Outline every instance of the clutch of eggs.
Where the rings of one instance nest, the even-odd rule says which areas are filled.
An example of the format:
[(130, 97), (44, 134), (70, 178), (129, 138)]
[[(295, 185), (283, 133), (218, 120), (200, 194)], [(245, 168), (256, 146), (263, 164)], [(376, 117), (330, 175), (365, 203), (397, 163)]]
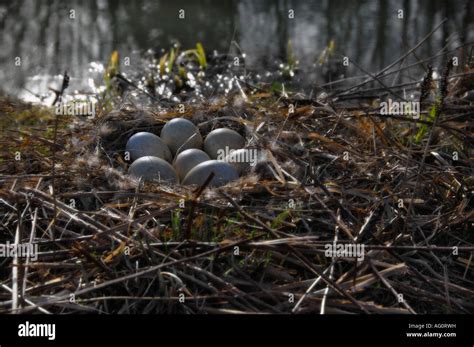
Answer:
[(232, 165), (226, 162), (225, 155), (233, 150), (238, 150), (243, 148), (245, 144), (244, 138), (233, 130), (226, 128), (221, 128), (214, 130), (207, 135), (204, 142), (198, 128), (189, 120), (182, 118), (175, 118), (167, 123), (162, 130), (160, 136), (147, 132), (139, 132), (130, 137), (126, 145), (126, 149), (129, 153), (133, 161), (128, 170), (129, 175), (138, 179), (158, 181), (162, 183), (176, 183), (180, 182), (184, 185), (202, 185), (213, 172), (215, 174), (208, 185), (215, 187), (221, 186), (236, 179), (247, 171), (247, 165)]

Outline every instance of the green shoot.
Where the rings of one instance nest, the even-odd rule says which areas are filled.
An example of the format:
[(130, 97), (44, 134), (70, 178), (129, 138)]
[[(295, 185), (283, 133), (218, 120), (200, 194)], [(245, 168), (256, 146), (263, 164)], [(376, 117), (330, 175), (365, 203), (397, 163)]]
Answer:
[(120, 73), (119, 66), (119, 54), (117, 50), (114, 50), (111, 55), (105, 72), (104, 79), (105, 84), (107, 91), (111, 89), (111, 79)]
[(196, 53), (198, 61), (202, 69), (205, 69), (207, 66), (207, 62), (204, 49), (201, 43), (198, 42), (196, 45)]
[(331, 40), (328, 45), (323, 51), (320, 56), (318, 60), (319, 65), (322, 65), (328, 62), (331, 57), (332, 57), (334, 50), (335, 45), (333, 40)]
[[(426, 124), (421, 124), (418, 129), (417, 133), (414, 138), (415, 143), (420, 144), (424, 137), (425, 137), (428, 130), (428, 125)], [(432, 107), (427, 118), (427, 120), (433, 122), (436, 118), (439, 112), (440, 106), (440, 101), (438, 98), (435, 103)]]
[(290, 212), (289, 210), (286, 210), (282, 212), (273, 220), (272, 227), (273, 229), (278, 228), (285, 220), (288, 216), (289, 216)]

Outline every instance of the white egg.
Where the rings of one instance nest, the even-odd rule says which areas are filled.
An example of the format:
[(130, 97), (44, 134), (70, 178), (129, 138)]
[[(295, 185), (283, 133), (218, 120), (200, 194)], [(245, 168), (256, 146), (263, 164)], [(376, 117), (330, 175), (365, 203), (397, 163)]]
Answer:
[(160, 158), (152, 156), (144, 156), (134, 161), (130, 166), (128, 170), (129, 175), (139, 179), (141, 177), (145, 180), (157, 180), (166, 182), (171, 183), (178, 183), (178, 178), (174, 168), (166, 161)]
[(222, 160), (228, 155), (230, 150), (234, 150), (239, 149), (244, 147), (245, 141), (243, 137), (235, 131), (227, 128), (221, 128), (213, 131), (209, 133), (204, 142), (204, 148), (205, 152), (209, 155), (211, 159), (218, 159)]
[(130, 154), (132, 160), (135, 160), (141, 157), (148, 156), (154, 156), (163, 159), (170, 162), (172, 158), (171, 153), (168, 147), (157, 135), (147, 132), (139, 132), (130, 137), (126, 145), (126, 149)]
[(180, 152), (186, 149), (193, 148), (202, 148), (202, 137), (197, 127), (190, 121), (186, 119), (182, 118), (176, 118), (166, 123), (161, 132), (161, 138), (163, 142), (167, 144), (171, 151), (174, 156), (179, 150)]
[(191, 148), (193, 149), (188, 149), (181, 152), (177, 155), (173, 164), (177, 172), (179, 179), (183, 180), (184, 178), (190, 170), (199, 164), (206, 161), (210, 160), (209, 156), (203, 151), (199, 149)]
[(199, 164), (196, 166), (187, 174), (182, 183), (185, 185), (200, 185), (204, 184), (207, 179), (212, 172), (214, 172), (214, 176), (208, 185), (218, 187), (228, 183), (239, 178), (237, 171), (229, 164), (222, 161), (214, 160), (210, 160)]

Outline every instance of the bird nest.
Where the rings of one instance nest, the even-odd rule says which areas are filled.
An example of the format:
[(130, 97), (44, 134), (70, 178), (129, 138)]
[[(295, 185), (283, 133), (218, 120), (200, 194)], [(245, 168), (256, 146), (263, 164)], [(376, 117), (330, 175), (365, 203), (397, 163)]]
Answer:
[[(474, 313), (472, 206), (472, 117), (474, 105), (461, 99), (459, 89), (474, 82), (470, 74), (447, 80), (447, 92), (432, 118), (433, 103), (421, 101), (421, 118), (380, 114), (380, 98), (363, 98), (363, 92), (315, 99), (246, 86), (238, 93), (187, 105), (183, 113), (176, 106), (139, 109), (126, 103), (87, 119), (56, 118), (48, 110), (2, 97), (2, 108), (9, 123), (3, 131), (0, 171), (0, 244), (34, 244), (36, 252), (27, 257), (13, 256), (0, 258), (0, 312), (41, 313), (97, 312), (105, 313)], [(267, 160), (237, 181), (218, 188), (185, 186), (152, 182), (138, 184), (126, 175), (129, 163), (123, 157), (126, 141), (136, 131), (159, 133), (166, 121), (175, 117), (189, 118), (204, 134), (223, 125), (240, 133), (251, 147), (265, 151)]]

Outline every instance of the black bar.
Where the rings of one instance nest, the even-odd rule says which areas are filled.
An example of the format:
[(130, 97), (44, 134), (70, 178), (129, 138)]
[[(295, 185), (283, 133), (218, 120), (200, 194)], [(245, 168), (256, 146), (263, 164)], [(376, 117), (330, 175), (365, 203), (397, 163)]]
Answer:
[[(179, 346), (188, 341), (192, 346), (204, 344), (233, 345), (243, 344), (249, 346), (261, 340), (267, 346), (276, 343), (288, 343), (292, 346), (304, 345), (319, 346), (325, 345), (341, 346), (345, 344), (382, 346), (387, 345), (399, 346), (403, 345), (418, 346), (422, 345), (457, 346), (474, 346), (474, 320), (472, 315), (421, 315), (417, 316), (387, 315), (380, 316), (356, 315), (347, 316), (343, 315), (326, 316), (310, 315), (202, 315), (198, 316), (172, 315), (42, 315), (2, 315), (0, 319), (0, 346), (4, 347), (29, 345), (44, 346), (86, 345), (111, 344), (129, 344), (139, 346), (145, 344), (162, 345), (169, 342)], [(50, 340), (46, 337), (18, 337), (19, 325), (27, 322), (37, 324), (55, 324), (55, 340)], [(455, 333), (457, 337), (408, 337), (406, 333)], [(456, 325), (450, 328), (435, 325)], [(426, 324), (432, 324), (429, 329)]]

